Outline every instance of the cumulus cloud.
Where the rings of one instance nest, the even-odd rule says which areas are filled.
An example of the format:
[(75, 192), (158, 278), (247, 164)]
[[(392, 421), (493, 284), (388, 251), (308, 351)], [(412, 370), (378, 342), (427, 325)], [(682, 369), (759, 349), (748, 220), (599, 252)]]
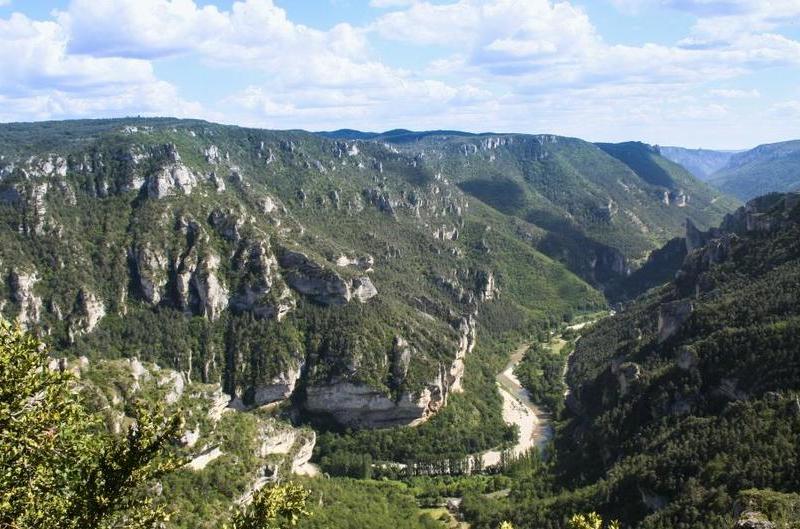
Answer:
[[(727, 41), (710, 46), (707, 38), (688, 39), (680, 45), (670, 46), (647, 44), (638, 46), (609, 44), (601, 37), (585, 12), (567, 2), (553, 2), (549, 0), (461, 0), (448, 4), (416, 3), (407, 9), (389, 13), (379, 18), (370, 28), (384, 37), (412, 44), (449, 46), (460, 50), (448, 61), (439, 61), (431, 66), (454, 74), (460, 66), (466, 74), (483, 71), (487, 75), (513, 77), (524, 85), (562, 87), (566, 85), (630, 82), (669, 82), (725, 79), (755, 68), (800, 62), (800, 43), (778, 34), (740, 31), (733, 42)], [(721, 4), (726, 4), (732, 12), (758, 8), (755, 2), (684, 0), (661, 0), (661, 4), (681, 5), (686, 9), (723, 11)], [(788, 14), (792, 9), (773, 9), (758, 12)], [(765, 14), (763, 20), (773, 20)], [(800, 13), (800, 4), (794, 3)]]
[(124, 111), (135, 113), (160, 112), (167, 108), (187, 115), (200, 110), (198, 106), (184, 101), (179, 96), (175, 87), (156, 78), (151, 63), (143, 60), (114, 57), (97, 57), (69, 52), (70, 35), (62, 25), (52, 21), (35, 21), (15, 12), (7, 19), (0, 19), (0, 85), (2, 99), (0, 120), (85, 116)]

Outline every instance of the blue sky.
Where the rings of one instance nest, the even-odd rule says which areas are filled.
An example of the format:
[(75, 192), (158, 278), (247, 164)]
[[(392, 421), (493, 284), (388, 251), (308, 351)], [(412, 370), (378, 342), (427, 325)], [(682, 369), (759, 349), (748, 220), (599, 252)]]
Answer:
[(555, 133), (599, 141), (639, 140), (666, 145), (734, 149), (800, 137), (800, 0), (116, 0), (0, 0), (0, 122), (136, 115), (171, 115), (268, 128), (388, 130), (394, 128)]

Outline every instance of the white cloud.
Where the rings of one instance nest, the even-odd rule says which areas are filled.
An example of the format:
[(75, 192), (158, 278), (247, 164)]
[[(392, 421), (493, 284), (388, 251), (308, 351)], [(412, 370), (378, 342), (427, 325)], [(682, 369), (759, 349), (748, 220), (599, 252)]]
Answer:
[(756, 89), (749, 90), (731, 89), (709, 89), (709, 95), (719, 98), (728, 99), (736, 99), (759, 98), (761, 93)]
[(7, 19), (0, 19), (0, 86), (2, 101), (0, 107), (0, 120), (63, 117), (90, 116), (127, 111), (131, 113), (181, 113), (186, 114), (201, 112), (199, 106), (181, 100), (175, 87), (156, 78), (151, 64), (145, 60), (71, 54), (68, 50), (69, 35), (59, 23), (34, 21), (19, 13), (14, 13)]
[[(648, 45), (609, 45), (598, 33), (585, 12), (566, 2), (553, 2), (549, 0), (460, 0), (449, 4), (416, 3), (408, 9), (389, 13), (379, 18), (370, 28), (386, 38), (419, 45), (437, 45), (458, 48), (458, 55), (431, 65), (432, 70), (452, 74), (473, 75), (482, 72), (483, 76), (506, 77), (523, 86), (550, 86), (557, 89), (585, 84), (631, 82), (654, 83), (726, 79), (760, 67), (800, 63), (800, 43), (778, 34), (743, 32), (737, 34), (735, 41), (709, 46), (707, 40), (687, 41), (681, 46)], [(719, 2), (696, 0), (669, 0), (673, 3), (695, 8), (720, 9)]]

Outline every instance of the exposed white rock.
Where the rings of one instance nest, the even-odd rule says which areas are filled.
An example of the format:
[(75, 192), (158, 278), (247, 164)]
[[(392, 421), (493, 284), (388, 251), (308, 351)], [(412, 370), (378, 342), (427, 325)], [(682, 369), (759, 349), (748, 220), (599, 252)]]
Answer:
[(179, 306), (187, 312), (207, 317), (210, 321), (216, 321), (220, 316), (223, 310), (227, 308), (229, 299), (229, 293), (227, 289), (217, 276), (217, 272), (220, 262), (219, 257), (213, 253), (209, 253), (200, 259), (194, 246), (186, 254), (177, 268), (176, 279), (176, 288), (178, 295)]
[(335, 262), (337, 266), (344, 267), (353, 266), (367, 273), (372, 272), (375, 260), (373, 256), (369, 255), (351, 258), (343, 254), (338, 257)]
[[(325, 384), (313, 385), (307, 388), (305, 406), (309, 411), (331, 414), (338, 422), (346, 426), (371, 428), (404, 425), (414, 426), (426, 421), (446, 405), (449, 392), (461, 390), (461, 381), (464, 371), (464, 358), (475, 346), (475, 323), (473, 317), (464, 317), (459, 324), (460, 335), (454, 360), (447, 366), (440, 365), (439, 371), (433, 380), (415, 393), (403, 392), (397, 400), (391, 399), (387, 394), (365, 384), (342, 380), (336, 380)], [(399, 348), (402, 358), (402, 350), (407, 348), (402, 338), (394, 342)]]
[(180, 192), (189, 195), (198, 182), (198, 177), (193, 173), (180, 160), (180, 156), (174, 145), (166, 145), (164, 149), (168, 162), (163, 165), (147, 178), (147, 195), (152, 198), (156, 198), (160, 199)]
[(218, 164), (221, 160), (219, 150), (217, 146), (213, 144), (206, 148), (203, 153), (206, 160), (209, 164)]
[(34, 293), (34, 286), (40, 280), (36, 271), (29, 272), (18, 270), (13, 270), (10, 275), (10, 282), (12, 298), (19, 306), (19, 312), (18, 319), (23, 328), (29, 328), (40, 321), (42, 312), (42, 299)]
[(175, 404), (180, 399), (184, 392), (186, 386), (186, 382), (183, 375), (177, 371), (167, 370), (165, 374), (159, 379), (159, 386), (162, 387), (166, 386), (169, 389), (164, 399), (167, 404)]
[(362, 303), (367, 301), (379, 293), (368, 276), (363, 276), (352, 279), (352, 297)]
[(257, 453), (258, 457), (266, 457), (273, 454), (288, 454), (296, 442), (298, 434), (297, 430), (290, 428), (281, 428), (273, 423), (267, 423), (259, 430), (259, 447)]
[(269, 241), (263, 240), (247, 245), (237, 254), (236, 269), (242, 272), (247, 279), (240, 286), (238, 291), (231, 298), (230, 304), (233, 309), (239, 311), (250, 311), (256, 316), (262, 318), (275, 318), (279, 321), (296, 306), (291, 292), (278, 273), (278, 263), (276, 257), (271, 252)]
[(315, 446), (316, 438), (316, 434), (310, 431), (310, 435), (303, 436), (299, 439), (300, 444), (293, 458), (291, 468), (293, 473), (304, 474), (308, 472), (303, 468), (307, 466), (313, 454), (313, 450)]
[(167, 271), (168, 267), (168, 262), (166, 256), (162, 253), (155, 250), (147, 243), (130, 251), (130, 259), (133, 261), (134, 269), (140, 293), (146, 302), (155, 305), (159, 303), (163, 296), (168, 277)]
[(314, 301), (323, 305), (340, 305), (349, 302), (351, 298), (350, 286), (336, 272), (329, 270), (310, 260), (308, 256), (299, 252), (286, 250), (281, 253), (278, 260), (284, 271), (283, 276), (287, 283), (294, 289), (304, 295), (311, 297)]
[(443, 224), (441, 227), (435, 229), (433, 233), (434, 238), (441, 240), (457, 240), (459, 235), (458, 229), (455, 227), (450, 228)]
[(274, 199), (270, 196), (263, 196), (259, 201), (259, 207), (262, 213), (266, 214), (270, 214), (277, 209), (277, 205)]
[(302, 364), (289, 367), (284, 369), (267, 383), (257, 385), (253, 389), (252, 405), (256, 406), (260, 406), (284, 400), (291, 396), (301, 375), (302, 368)]
[(181, 437), (180, 440), (181, 445), (188, 448), (193, 448), (196, 444), (200, 437), (200, 428), (197, 424), (193, 430), (186, 430)]
[(191, 460), (191, 461), (184, 466), (190, 470), (199, 471), (205, 469), (208, 464), (222, 456), (223, 454), (222, 450), (217, 446), (202, 453)]
[(478, 298), (482, 301), (486, 302), (495, 299), (500, 292), (495, 283), (493, 272), (489, 271), (487, 272), (480, 272), (477, 279), (478, 285)]
[(40, 182), (31, 187), (28, 202), (33, 219), (32, 231), (38, 235), (43, 235), (47, 212), (45, 198), (50, 186), (47, 182)]
[(52, 154), (42, 158), (33, 157), (28, 160), (28, 175), (32, 177), (45, 177), (56, 176), (65, 177), (68, 169), (67, 161), (59, 155)]
[(91, 333), (106, 314), (106, 309), (104, 303), (93, 293), (85, 289), (81, 289), (78, 294), (75, 309), (72, 314), (69, 326), (69, 340), (74, 343), (77, 337), (81, 335)]
[(226, 394), (218, 387), (209, 400), (211, 401), (207, 416), (212, 422), (216, 423), (221, 419), (222, 415), (230, 405), (232, 400), (230, 396)]

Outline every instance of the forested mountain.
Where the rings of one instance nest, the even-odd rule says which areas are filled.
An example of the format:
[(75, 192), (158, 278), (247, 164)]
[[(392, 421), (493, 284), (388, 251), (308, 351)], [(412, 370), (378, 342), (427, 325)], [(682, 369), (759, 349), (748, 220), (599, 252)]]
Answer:
[(747, 200), (767, 193), (793, 191), (800, 189), (800, 140), (761, 145), (751, 150), (733, 155), (725, 166), (710, 176), (708, 182), (722, 191), (743, 200)]
[[(100, 352), (106, 356), (138, 356), (174, 367), (205, 382), (221, 380), (225, 390), (251, 404), (281, 400), (301, 388), (306, 409), (332, 413), (340, 423), (371, 425), (412, 423), (442, 407), (451, 388), (460, 386), (464, 355), (474, 346), (476, 326), (485, 326), (487, 337), (530, 327), (571, 312), (600, 306), (602, 298), (548, 255), (596, 286), (626, 274), (634, 262), (681, 231), (684, 216), (705, 228), (721, 219), (727, 203), (646, 145), (597, 146), (575, 139), (546, 136), (389, 132), (369, 140), (332, 140), (301, 132), (269, 132), (166, 118), (5, 125), (0, 128), (3, 266), (7, 278), (4, 311), (41, 330), (58, 349), (73, 354)], [(392, 412), (352, 411), (362, 399), (376, 399), (374, 410), (387, 405)]]
[[(758, 198), (725, 219), (720, 228), (695, 234), (676, 279), (630, 304), (614, 316), (600, 321), (578, 341), (568, 369), (567, 422), (557, 435), (552, 489), (548, 491), (541, 477), (521, 476), (506, 505), (495, 505), (495, 518), (512, 517), (521, 527), (558, 527), (566, 514), (592, 508), (622, 521), (624, 526), (648, 528), (731, 528), (735, 514), (761, 504), (777, 527), (796, 527), (800, 498), (792, 494), (800, 489), (800, 347), (800, 194), (773, 194)], [(744, 527), (771, 527), (766, 525), (740, 525)]]
[(534, 241), (545, 231), (508, 217), (463, 193), (450, 179), (448, 168), (431, 168), (417, 157), (377, 142), (327, 140), (304, 132), (272, 132), (166, 119), (6, 125), (2, 127), (2, 264), (6, 278), (4, 312), (46, 335), (57, 351), (72, 355), (135, 356), (175, 368), (202, 382), (216, 382), (245, 403), (259, 405), (294, 396), (307, 411), (330, 414), (339, 423), (358, 426), (408, 424), (426, 420), (461, 386), (465, 358), (474, 348), (478, 325), (486, 342), (506, 332), (521, 332), (572, 312), (602, 305), (602, 298), (591, 287), (537, 250)]
[(661, 146), (659, 149), (662, 156), (684, 167), (699, 179), (706, 181), (716, 172), (724, 167), (738, 151), (721, 151), (705, 149), (690, 149), (681, 147)]
[[(689, 218), (697, 225), (706, 228), (716, 224), (724, 213), (735, 207), (736, 203), (700, 182), (680, 166), (659, 155), (658, 149), (638, 142), (596, 145), (577, 139), (546, 135), (479, 135), (442, 131), (416, 132), (397, 129), (373, 137), (374, 141), (383, 142), (403, 152), (414, 154), (421, 162), (447, 174), (463, 191), (500, 211), (525, 222), (521, 227), (541, 251), (565, 264), (574, 272), (592, 284), (602, 287), (638, 267), (651, 251), (661, 246), (675, 234), (682, 234), (684, 219)], [(536, 230), (526, 230), (526, 224), (535, 226)]]

